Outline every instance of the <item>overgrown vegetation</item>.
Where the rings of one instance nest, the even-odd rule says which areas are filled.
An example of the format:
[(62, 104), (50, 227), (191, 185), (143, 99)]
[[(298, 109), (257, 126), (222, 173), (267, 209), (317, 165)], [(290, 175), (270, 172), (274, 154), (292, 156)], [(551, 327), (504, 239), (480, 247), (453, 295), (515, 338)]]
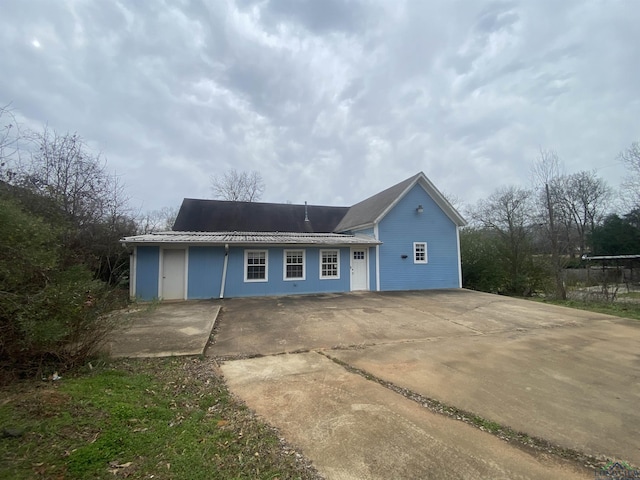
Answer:
[[(566, 175), (555, 152), (543, 150), (531, 169), (532, 184), (530, 188), (515, 186), (500, 187), (486, 199), (481, 200), (466, 212), (471, 224), (462, 230), (460, 239), (463, 279), (463, 287), (507, 295), (524, 296), (540, 295), (561, 300), (568, 299), (567, 268), (582, 269), (592, 266), (582, 258), (591, 256), (640, 255), (640, 205), (635, 187), (640, 183), (640, 150), (637, 143), (620, 156), (629, 169), (629, 179), (623, 186), (627, 192), (627, 203), (614, 199), (608, 185), (593, 172), (582, 171)], [(616, 298), (605, 270), (615, 270), (614, 274), (620, 277), (616, 282), (627, 284), (634, 281), (621, 269), (626, 265), (614, 261), (609, 264), (600, 264), (603, 291), (611, 302)], [(622, 208), (629, 212), (621, 216), (613, 212)], [(640, 267), (640, 263), (636, 259), (634, 268)]]
[(182, 358), (120, 361), (100, 366), (73, 378), (63, 378), (56, 382), (19, 382), (0, 390), (0, 425), (3, 429), (0, 441), (0, 477), (16, 479), (53, 478), (96, 479), (104, 478), (207, 479), (316, 479), (320, 477), (302, 456), (281, 439), (274, 430), (256, 419), (254, 415), (230, 395), (221, 379), (214, 372), (213, 359)]
[(0, 238), (0, 366), (4, 381), (21, 375), (42, 374), (48, 369), (67, 368), (80, 364), (96, 351), (105, 335), (120, 323), (120, 317), (108, 314), (122, 303), (118, 290), (95, 278), (93, 273), (81, 264), (65, 265), (59, 230), (41, 218), (26, 211), (13, 199), (0, 197), (0, 222), (3, 226), (3, 234)]
[[(99, 155), (92, 154), (77, 134), (59, 135), (46, 129), (42, 132), (20, 132), (10, 123), (0, 131), (0, 326), (0, 383), (27, 375), (39, 376), (61, 368), (67, 369), (81, 364), (96, 351), (105, 335), (120, 323), (118, 317), (109, 313), (125, 303), (128, 268), (128, 254), (118, 243), (122, 236), (135, 233), (135, 224), (128, 212), (122, 186), (116, 177), (109, 173)], [(13, 119), (7, 109), (0, 109), (0, 120)]]

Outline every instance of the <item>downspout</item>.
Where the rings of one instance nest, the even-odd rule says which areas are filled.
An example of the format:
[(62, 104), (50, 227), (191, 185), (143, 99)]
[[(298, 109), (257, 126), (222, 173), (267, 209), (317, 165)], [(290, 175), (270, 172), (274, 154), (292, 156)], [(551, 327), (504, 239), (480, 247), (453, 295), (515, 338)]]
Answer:
[(460, 289), (463, 285), (461, 259), (461, 255), (460, 234), (460, 227), (456, 225), (456, 233), (458, 264), (458, 270), (459, 281), (458, 283)]
[(219, 298), (224, 298), (224, 295), (226, 280), (228, 262), (229, 250), (229, 245), (225, 243), (225, 253), (223, 267), (222, 277), (221, 282), (221, 286)]
[(129, 277), (130, 285), (130, 298), (134, 300), (137, 294), (136, 290), (137, 278), (137, 246), (134, 246), (132, 254), (130, 257), (130, 279)]
[[(378, 243), (375, 247), (375, 254), (376, 276), (376, 291), (381, 291), (380, 284), (380, 246)], [(374, 226), (374, 238), (379, 241), (379, 227), (377, 222)]]

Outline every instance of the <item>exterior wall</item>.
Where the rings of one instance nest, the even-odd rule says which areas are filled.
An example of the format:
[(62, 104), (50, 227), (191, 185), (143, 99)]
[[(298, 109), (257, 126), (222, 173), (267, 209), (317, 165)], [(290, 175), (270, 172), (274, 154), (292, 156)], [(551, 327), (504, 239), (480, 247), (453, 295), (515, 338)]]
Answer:
[(189, 250), (188, 285), (187, 299), (198, 299), (219, 298), (221, 285), (224, 259), (225, 252), (223, 247), (191, 246)]
[[(442, 211), (420, 185), (415, 185), (374, 228), (368, 228), (353, 233), (376, 236), (383, 244), (377, 247), (368, 247), (369, 287), (370, 291), (454, 288), (460, 287), (460, 276), (456, 225)], [(350, 291), (350, 247), (339, 247), (340, 255), (340, 277), (336, 279), (320, 279), (320, 251), (332, 247), (314, 247), (300, 248), (292, 245), (285, 247), (230, 247), (229, 252), (224, 297), (235, 297), (340, 292)], [(219, 298), (225, 254), (224, 247), (190, 246), (188, 250), (188, 280), (187, 299)], [(135, 296), (144, 300), (158, 299), (158, 287), (160, 270), (160, 248), (156, 246), (136, 246)], [(268, 250), (268, 281), (245, 282), (245, 250)], [(285, 249), (305, 250), (305, 278), (301, 280), (285, 280), (283, 258)], [(413, 242), (426, 242), (428, 263), (414, 264)], [(421, 214), (416, 211), (417, 205), (422, 205), (424, 210)]]
[(144, 300), (152, 300), (158, 298), (159, 265), (160, 249), (156, 246), (138, 246), (136, 249), (136, 271), (135, 275), (136, 287), (135, 291), (136, 298)]
[[(302, 248), (305, 252), (305, 280), (284, 280), (283, 254), (285, 249), (301, 249), (293, 247), (275, 247), (265, 248), (268, 252), (268, 282), (244, 282), (244, 250), (262, 250), (254, 247), (230, 247), (224, 294), (225, 298), (234, 297), (339, 292), (346, 292), (350, 290), (350, 249), (343, 247), (334, 248), (324, 247)], [(223, 247), (193, 246), (188, 248), (188, 276), (187, 299), (198, 299), (219, 298), (221, 286), (225, 252)], [(160, 269), (160, 248), (156, 246), (138, 246), (136, 264), (136, 297), (142, 300), (152, 300), (158, 298), (158, 289)], [(340, 253), (340, 277), (336, 279), (320, 279), (320, 254), (320, 250), (337, 249)]]
[[(368, 272), (369, 276), (368, 281), (368, 291), (377, 291), (377, 285), (376, 276), (377, 272), (376, 251), (376, 247), (368, 247), (367, 251), (368, 259)], [(365, 235), (375, 239), (375, 231), (373, 227), (359, 230), (354, 230), (347, 232), (351, 234)]]
[[(260, 248), (250, 247), (230, 247), (225, 292), (225, 297), (261, 296), (313, 293), (344, 292), (350, 290), (350, 272), (349, 268), (350, 252), (349, 248), (311, 247), (300, 248), (292, 247), (275, 247), (265, 248), (268, 252), (268, 282), (244, 282), (244, 250), (260, 250)], [(283, 280), (283, 255), (285, 249), (300, 249), (305, 250), (305, 280)], [(340, 279), (320, 279), (320, 260), (319, 253), (320, 249), (338, 249), (340, 253)]]
[[(457, 242), (457, 227), (436, 204), (420, 185), (415, 185), (378, 224), (379, 240), (384, 243), (379, 247), (380, 267), (380, 290), (398, 290), (458, 288), (460, 284)], [(413, 242), (427, 242), (427, 264), (414, 264), (413, 253)], [(424, 210), (421, 214), (416, 211), (417, 205), (422, 205)], [(403, 260), (402, 255), (408, 256)]]
[(368, 251), (369, 273), (369, 291), (377, 291), (376, 284), (376, 247), (369, 247)]

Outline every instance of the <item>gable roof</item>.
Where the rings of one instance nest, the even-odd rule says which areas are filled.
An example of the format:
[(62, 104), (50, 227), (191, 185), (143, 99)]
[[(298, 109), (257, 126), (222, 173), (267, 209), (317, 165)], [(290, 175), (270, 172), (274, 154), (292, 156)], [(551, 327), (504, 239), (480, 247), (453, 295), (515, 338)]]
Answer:
[(395, 185), (352, 206), (336, 227), (335, 232), (342, 232), (371, 226), (378, 222), (402, 199), (407, 192), (417, 184), (420, 184), (429, 195), (450, 219), (458, 226), (467, 225), (465, 220), (435, 186), (431, 182), (423, 172), (419, 173)]
[[(311, 233), (331, 233), (348, 211), (349, 207), (340, 207), (249, 202), (191, 199), (185, 198), (183, 202), (173, 227), (173, 231), (198, 232), (288, 232)], [(308, 220), (305, 222), (305, 209)]]

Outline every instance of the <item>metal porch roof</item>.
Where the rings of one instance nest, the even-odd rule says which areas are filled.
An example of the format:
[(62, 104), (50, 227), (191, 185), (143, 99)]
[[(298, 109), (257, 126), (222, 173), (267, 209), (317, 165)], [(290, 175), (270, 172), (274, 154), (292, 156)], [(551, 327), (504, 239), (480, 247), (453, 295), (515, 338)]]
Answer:
[(319, 245), (335, 246), (358, 245), (378, 245), (383, 243), (368, 236), (325, 233), (266, 232), (191, 232), (167, 231), (127, 237), (120, 240), (123, 245), (131, 244), (135, 245), (146, 244), (170, 244), (233, 245)]

